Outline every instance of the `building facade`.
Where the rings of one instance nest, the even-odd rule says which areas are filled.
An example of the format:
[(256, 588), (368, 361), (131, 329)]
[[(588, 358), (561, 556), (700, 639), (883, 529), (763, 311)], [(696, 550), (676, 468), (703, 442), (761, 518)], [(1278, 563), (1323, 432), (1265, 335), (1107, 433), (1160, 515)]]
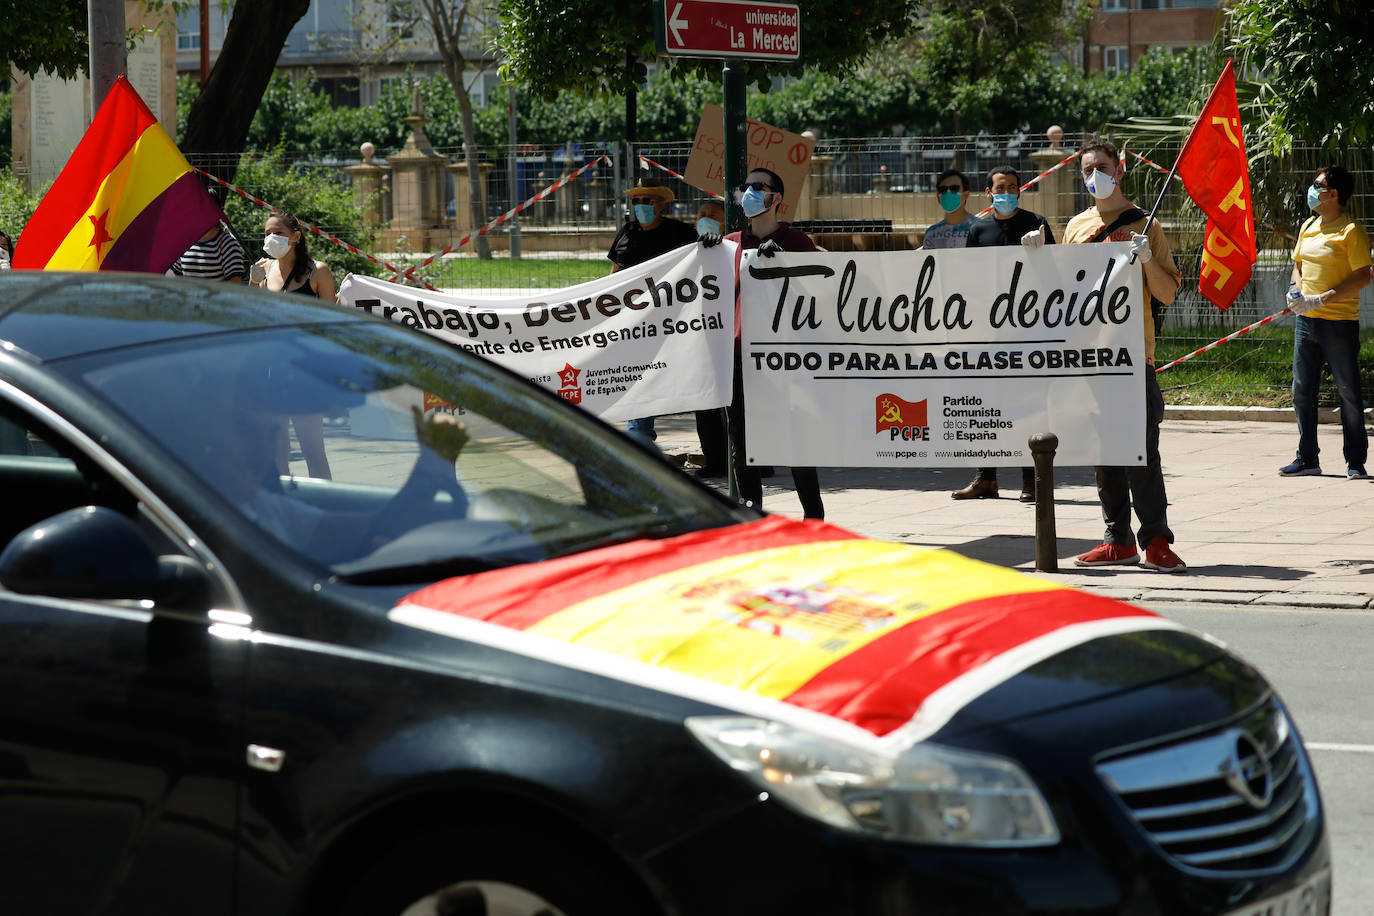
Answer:
[(1221, 25), (1223, 12), (1221, 0), (1100, 0), (1100, 5), (1085, 29), (1084, 58), (1086, 69), (1093, 72), (1127, 73), (1148, 50), (1162, 47), (1178, 54), (1190, 48), (1211, 44)]

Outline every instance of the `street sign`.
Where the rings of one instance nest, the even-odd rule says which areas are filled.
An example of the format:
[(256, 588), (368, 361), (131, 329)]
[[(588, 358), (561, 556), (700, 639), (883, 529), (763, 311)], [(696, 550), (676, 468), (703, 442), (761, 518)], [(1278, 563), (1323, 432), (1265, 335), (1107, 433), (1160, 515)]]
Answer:
[(798, 5), (745, 0), (654, 0), (654, 17), (657, 45), (660, 52), (672, 56), (715, 58), (731, 57), (779, 61), (796, 60), (800, 55), (800, 14)]

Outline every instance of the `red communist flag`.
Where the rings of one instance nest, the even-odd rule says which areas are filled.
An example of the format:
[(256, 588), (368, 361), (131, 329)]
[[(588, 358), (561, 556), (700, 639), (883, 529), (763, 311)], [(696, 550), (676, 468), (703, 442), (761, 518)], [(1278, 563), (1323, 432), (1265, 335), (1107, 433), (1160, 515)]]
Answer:
[(1246, 153), (1239, 112), (1232, 64), (1229, 60), (1187, 139), (1177, 161), (1176, 169), (1189, 195), (1207, 217), (1199, 292), (1225, 312), (1248, 282), (1257, 258), (1253, 209)]
[(24, 228), (12, 262), (15, 268), (58, 270), (112, 270), (162, 273), (222, 215), (192, 168), (124, 75), (114, 83), (79, 144)]

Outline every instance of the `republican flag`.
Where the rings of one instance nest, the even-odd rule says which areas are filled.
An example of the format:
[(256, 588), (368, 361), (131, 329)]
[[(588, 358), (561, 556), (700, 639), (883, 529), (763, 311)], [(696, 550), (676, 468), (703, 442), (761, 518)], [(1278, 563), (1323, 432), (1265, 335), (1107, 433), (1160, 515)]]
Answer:
[(13, 268), (89, 271), (101, 270), (164, 273), (181, 254), (223, 216), (184, 157), (123, 74), (114, 83), (75, 151), (23, 230), (13, 260)]
[(1239, 113), (1232, 62), (1228, 59), (1222, 73), (1186, 141), (1175, 166), (1189, 195), (1207, 217), (1207, 222), (1198, 291), (1225, 312), (1248, 282), (1257, 257), (1253, 209), (1246, 152)]

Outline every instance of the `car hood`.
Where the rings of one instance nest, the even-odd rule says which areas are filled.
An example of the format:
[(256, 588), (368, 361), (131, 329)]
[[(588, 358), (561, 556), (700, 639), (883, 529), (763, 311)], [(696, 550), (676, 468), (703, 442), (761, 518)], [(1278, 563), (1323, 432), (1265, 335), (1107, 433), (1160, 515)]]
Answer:
[[(960, 556), (954, 552), (868, 540), (829, 524), (772, 518), (660, 540), (642, 540), (552, 560), (443, 581), (408, 596), (389, 612), (393, 621), (757, 716), (793, 723), (854, 742), (899, 748), (928, 737), (974, 700), (1019, 674), (1086, 643), (1123, 634), (1182, 630), (1181, 626), (1140, 608)], [(1062, 702), (1045, 693), (1040, 706)]]

